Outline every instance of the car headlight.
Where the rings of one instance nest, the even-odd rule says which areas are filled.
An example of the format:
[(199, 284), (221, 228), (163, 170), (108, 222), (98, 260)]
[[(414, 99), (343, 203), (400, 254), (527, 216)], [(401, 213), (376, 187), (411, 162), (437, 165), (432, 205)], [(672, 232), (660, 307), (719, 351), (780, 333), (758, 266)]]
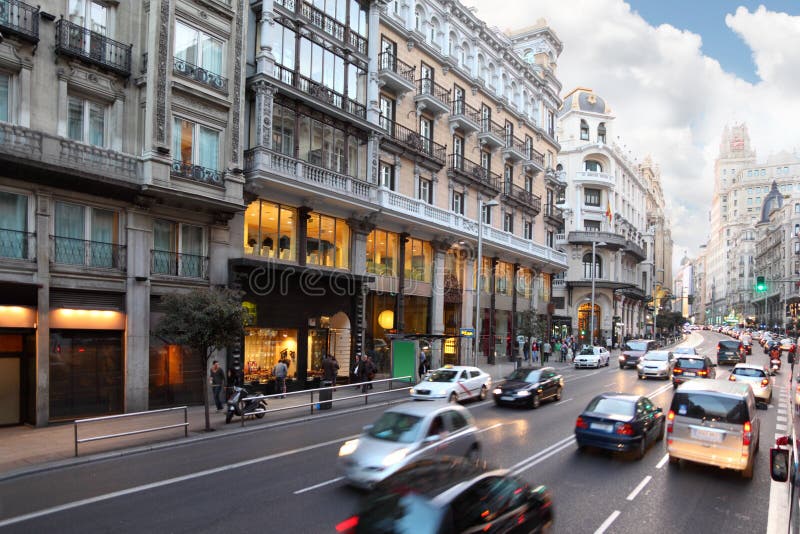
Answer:
[(619, 361), (625, 361), (626, 358), (625, 355), (620, 355), (618, 358)]
[(410, 389), (410, 394), (413, 395), (416, 393), (415, 389), (413, 388)]
[(349, 440), (344, 443), (341, 447), (339, 451), (339, 455), (340, 457), (349, 455), (353, 453), (357, 449), (359, 442), (358, 438), (357, 439)]
[(527, 390), (521, 390), (523, 391), (519, 391), (514, 394), (518, 397), (526, 397), (531, 395), (531, 392)]
[(493, 390), (493, 394), (497, 395), (501, 395), (502, 393), (502, 389), (500, 388), (496, 388)]
[(403, 448), (396, 450), (384, 457), (382, 464), (387, 467), (391, 466), (403, 460), (407, 456), (408, 452), (408, 448)]

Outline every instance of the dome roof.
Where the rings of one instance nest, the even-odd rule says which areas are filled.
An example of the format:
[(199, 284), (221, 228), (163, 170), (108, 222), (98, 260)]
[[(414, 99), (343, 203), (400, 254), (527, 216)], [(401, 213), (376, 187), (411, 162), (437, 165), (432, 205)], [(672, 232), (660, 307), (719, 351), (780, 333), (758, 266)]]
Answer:
[(764, 199), (762, 207), (760, 223), (768, 223), (769, 221), (770, 214), (773, 210), (781, 208), (783, 205), (783, 196), (779, 189), (776, 181), (773, 181), (772, 186), (770, 191)]
[(611, 110), (608, 106), (604, 99), (596, 95), (591, 89), (579, 87), (570, 92), (564, 99), (560, 112), (561, 115), (571, 110), (575, 110), (587, 112), (591, 112), (605, 114), (610, 114)]

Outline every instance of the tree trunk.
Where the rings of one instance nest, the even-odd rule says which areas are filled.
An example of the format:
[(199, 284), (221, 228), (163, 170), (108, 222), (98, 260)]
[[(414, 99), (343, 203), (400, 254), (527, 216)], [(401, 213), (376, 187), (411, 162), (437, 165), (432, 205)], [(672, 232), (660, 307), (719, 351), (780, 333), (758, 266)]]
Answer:
[(210, 423), (210, 380), (208, 364), (209, 351), (207, 347), (203, 347), (201, 351), (200, 351), (203, 356), (202, 367), (204, 371), (204, 401), (205, 423), (205, 431), (209, 433), (212, 429)]

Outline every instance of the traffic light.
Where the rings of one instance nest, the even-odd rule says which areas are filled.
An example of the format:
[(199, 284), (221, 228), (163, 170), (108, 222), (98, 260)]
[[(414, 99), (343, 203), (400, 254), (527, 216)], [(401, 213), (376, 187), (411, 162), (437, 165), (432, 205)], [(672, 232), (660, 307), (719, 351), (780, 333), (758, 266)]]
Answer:
[(692, 305), (694, 302), (694, 295), (688, 295), (687, 299), (687, 303), (690, 305)]
[(756, 292), (764, 292), (768, 289), (767, 288), (764, 276), (757, 276), (756, 287)]

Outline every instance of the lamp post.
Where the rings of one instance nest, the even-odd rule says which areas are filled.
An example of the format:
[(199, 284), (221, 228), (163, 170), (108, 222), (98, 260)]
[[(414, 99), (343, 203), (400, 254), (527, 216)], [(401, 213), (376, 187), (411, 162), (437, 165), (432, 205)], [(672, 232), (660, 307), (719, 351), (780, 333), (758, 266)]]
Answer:
[(482, 271), (482, 248), (483, 218), (483, 208), (486, 206), (487, 210), (493, 206), (499, 205), (498, 201), (493, 199), (486, 202), (479, 198), (478, 211), (478, 215), (479, 219), (478, 224), (477, 259), (476, 279), (475, 314), (475, 345), (473, 357), (473, 363), (477, 368), (478, 354), (480, 346), (480, 336), (482, 321), (482, 316), (480, 312), (480, 298), (482, 287), (481, 281)]
[(605, 242), (597, 243), (593, 238), (592, 242), (591, 275), (591, 297), (590, 320), (590, 346), (594, 346), (595, 308), (595, 288), (596, 268), (597, 264), (596, 259), (596, 245), (606, 246)]

